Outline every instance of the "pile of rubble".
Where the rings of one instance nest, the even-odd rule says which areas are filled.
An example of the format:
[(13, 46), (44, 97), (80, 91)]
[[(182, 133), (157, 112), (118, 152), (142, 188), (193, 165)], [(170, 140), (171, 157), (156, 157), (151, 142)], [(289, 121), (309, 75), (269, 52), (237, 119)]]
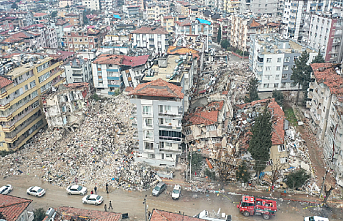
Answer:
[(130, 113), (133, 105), (129, 103), (129, 99), (122, 94), (116, 97), (99, 102), (91, 101), (84, 122), (76, 132), (72, 133), (66, 133), (60, 130), (48, 131), (41, 131), (21, 150), (0, 159), (1, 170), (0, 175), (4, 177), (23, 174), (40, 177), (44, 180), (60, 186), (66, 186), (70, 184), (76, 184), (92, 187), (96, 184), (101, 188), (107, 183), (114, 188), (119, 187), (130, 190), (142, 190), (149, 187), (150, 184), (156, 180), (154, 171), (147, 166), (135, 163), (132, 155), (133, 147), (137, 145), (137, 141), (134, 137), (134, 130), (131, 125)]

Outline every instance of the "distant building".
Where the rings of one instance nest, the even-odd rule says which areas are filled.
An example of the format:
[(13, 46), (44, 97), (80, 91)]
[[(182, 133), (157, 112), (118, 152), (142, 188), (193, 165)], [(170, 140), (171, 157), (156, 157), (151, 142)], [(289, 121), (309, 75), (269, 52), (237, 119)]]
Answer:
[(75, 129), (81, 126), (85, 116), (86, 107), (90, 93), (90, 88), (88, 83), (77, 83), (73, 84), (64, 84), (60, 85), (55, 92), (42, 96), (43, 109), (48, 125), (50, 129), (58, 128), (59, 129), (63, 129), (68, 132), (74, 132)]
[(68, 13), (64, 15), (64, 20), (68, 22), (71, 26), (76, 26), (81, 25), (83, 24), (83, 20), (82, 13), (79, 14), (75, 13)]
[(169, 33), (162, 27), (142, 27), (138, 29), (137, 29), (132, 32), (131, 33), (133, 42), (132, 46), (135, 47), (141, 48), (145, 48), (156, 51), (154, 52), (156, 53), (165, 53), (167, 48), (168, 44), (166, 37)]
[(0, 203), (1, 201), (0, 210), (0, 215), (1, 213), (3, 217), (5, 217), (7, 221), (32, 221), (34, 220), (34, 216), (33, 212), (29, 211), (29, 207), (32, 201), (32, 200), (8, 195), (4, 195), (0, 194)]
[(91, 10), (100, 10), (100, 4), (99, 0), (82, 0), (82, 5)]
[(176, 166), (176, 163), (181, 153), (182, 133), (181, 134), (182, 127), (181, 122), (183, 115), (183, 102), (184, 94), (181, 92), (183, 88), (167, 82), (161, 79), (158, 79), (150, 82), (138, 85), (134, 90), (130, 92), (131, 97), (130, 101), (136, 105), (133, 124), (137, 127), (138, 133), (139, 147), (136, 154), (135, 159), (138, 162), (145, 162), (150, 165), (155, 166)]
[(107, 33), (101, 33), (101, 30), (90, 28), (89, 29), (85, 28), (84, 29), (78, 28), (80, 29), (73, 28), (72, 27), (70, 31), (66, 31), (65, 27), (65, 32), (63, 37), (62, 42), (66, 50), (71, 51), (69, 52), (84, 51), (90, 51), (99, 47), (102, 42), (103, 36)]
[(129, 16), (138, 16), (141, 8), (141, 6), (137, 5), (123, 5), (123, 12)]
[(62, 8), (66, 8), (68, 5), (70, 7), (73, 3), (73, 1), (71, 0), (59, 0), (59, 7)]
[[(182, 221), (202, 221), (205, 219), (202, 219), (185, 215), (180, 213), (176, 213), (160, 210), (154, 209), (152, 210), (152, 214), (150, 220), (151, 221), (158, 221), (165, 220)], [(218, 221), (220, 221), (219, 219)]]
[(77, 83), (88, 82), (88, 83), (92, 81), (92, 71), (91, 62), (89, 59), (75, 58), (72, 60), (63, 67), (65, 67), (65, 71), (64, 75), (67, 84)]
[(169, 5), (165, 4), (157, 3), (159, 4), (153, 3), (149, 4), (147, 4), (145, 14), (146, 12), (146, 18), (149, 20), (159, 20), (161, 15), (164, 15), (169, 13), (170, 12)]
[(255, 75), (259, 81), (258, 91), (263, 92), (277, 90), (298, 90), (298, 85), (291, 80), (292, 68), (295, 64), (295, 60), (299, 58), (303, 50), (307, 50), (309, 54), (309, 59), (308, 63), (310, 63), (315, 56), (317, 56), (318, 52), (303, 46), (292, 40), (282, 38), (280, 35), (266, 34), (260, 35), (251, 35), (250, 49), (249, 54), (249, 67)]

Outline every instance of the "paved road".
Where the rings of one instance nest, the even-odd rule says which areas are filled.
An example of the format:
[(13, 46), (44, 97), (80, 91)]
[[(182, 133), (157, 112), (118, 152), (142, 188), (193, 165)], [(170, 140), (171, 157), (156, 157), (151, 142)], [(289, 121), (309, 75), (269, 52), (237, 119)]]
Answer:
[[(98, 194), (103, 196), (106, 204), (111, 200), (114, 208), (114, 212), (125, 213), (129, 213), (130, 220), (144, 220), (144, 210), (143, 199), (147, 193), (147, 198), (148, 210), (150, 211), (154, 208), (174, 212), (180, 212), (192, 216), (203, 210), (216, 211), (221, 207), (221, 212), (232, 215), (232, 220), (250, 220), (264, 220), (259, 216), (244, 218), (238, 211), (236, 206), (241, 196), (222, 194), (218, 195), (214, 194), (208, 194), (194, 193), (183, 191), (180, 199), (176, 201), (172, 200), (169, 194), (164, 193), (157, 197), (151, 196), (151, 191), (141, 192), (131, 192), (118, 189), (112, 190), (110, 194), (106, 194), (101, 188)], [(89, 205), (85, 205), (81, 203), (82, 196), (70, 196), (66, 194), (65, 188), (43, 182), (37, 178), (33, 178), (26, 176), (21, 176), (17, 177), (11, 177), (0, 180), (0, 186), (8, 183), (13, 185), (14, 189), (10, 195), (27, 198), (34, 200), (32, 204), (33, 208), (43, 208), (65, 206), (98, 210), (103, 210), (103, 205), (97, 206)], [(271, 220), (282, 220), (301, 221), (305, 217), (314, 213), (308, 209), (303, 209), (308, 205), (292, 202), (282, 202), (278, 201), (278, 214)], [(40, 199), (26, 194), (26, 189), (32, 185), (37, 185), (46, 189), (46, 195)], [(171, 185), (167, 190), (172, 190)]]

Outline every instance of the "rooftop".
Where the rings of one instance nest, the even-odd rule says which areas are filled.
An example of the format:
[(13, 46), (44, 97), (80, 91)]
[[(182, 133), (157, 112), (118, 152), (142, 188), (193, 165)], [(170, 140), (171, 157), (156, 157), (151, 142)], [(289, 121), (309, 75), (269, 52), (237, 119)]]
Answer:
[(185, 47), (173, 46), (169, 46), (167, 52), (167, 54), (174, 55), (174, 54), (183, 55), (190, 54), (194, 57), (192, 58), (196, 57), (199, 58), (199, 52), (196, 50), (189, 48)]
[(313, 68), (313, 73), (318, 84), (322, 83), (326, 85), (330, 90), (331, 94), (335, 94), (339, 99), (343, 101), (343, 77), (337, 74), (337, 73), (332, 63), (315, 63), (311, 64), (312, 70)]
[(33, 200), (22, 198), (16, 197), (8, 195), (4, 195), (0, 194), (0, 212), (6, 219), (6, 221), (16, 221), (19, 217), (22, 214), (32, 201)]
[(0, 88), (3, 88), (7, 86), (13, 82), (13, 81), (10, 80), (4, 77), (0, 76)]
[(141, 84), (140, 84), (133, 90), (128, 94), (131, 95), (143, 96), (158, 97), (177, 98), (181, 99), (185, 96), (184, 95), (181, 91), (182, 91), (182, 88), (173, 84), (167, 82), (165, 81), (160, 78), (158, 79), (147, 83)]
[(145, 55), (141, 56), (124, 56), (123, 61), (122, 59), (122, 64), (125, 65), (129, 66), (134, 67), (142, 65), (146, 63), (149, 57), (149, 55)]
[(159, 27), (142, 27), (138, 29), (137, 29), (132, 32), (134, 34), (168, 34), (170, 33), (166, 31), (165, 28)]
[(46, 16), (48, 14), (46, 13), (34, 13), (33, 16), (36, 17)]
[(203, 221), (203, 219), (201, 219), (185, 215), (176, 213), (169, 212), (161, 210), (158, 210), (154, 209), (152, 213), (150, 221)]
[(58, 220), (76, 220), (82, 219), (85, 220), (108, 221), (120, 221), (121, 219), (121, 214), (111, 212), (107, 212), (94, 210), (82, 209), (70, 207), (60, 207), (55, 210), (60, 214), (61, 214)]
[(124, 57), (123, 55), (104, 54), (100, 54), (93, 62), (93, 63), (98, 64), (110, 64), (121, 65)]
[(223, 107), (224, 101), (216, 101), (209, 103), (207, 106), (203, 107), (198, 107), (194, 112), (187, 115), (186, 114), (184, 118), (187, 123), (191, 125), (197, 125), (202, 124), (209, 125), (217, 123), (218, 119), (218, 115), (220, 111), (221, 111)]

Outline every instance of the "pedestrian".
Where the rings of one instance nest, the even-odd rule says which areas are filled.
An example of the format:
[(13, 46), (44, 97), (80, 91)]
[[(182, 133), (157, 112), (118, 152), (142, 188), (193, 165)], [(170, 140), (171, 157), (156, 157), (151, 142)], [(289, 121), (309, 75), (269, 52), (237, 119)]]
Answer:
[(95, 186), (94, 189), (94, 193), (97, 194), (97, 186)]
[(91, 194), (93, 194), (93, 190), (91, 190)]
[(106, 189), (107, 195), (109, 192), (109, 187), (107, 182), (106, 184)]
[(110, 200), (109, 202), (109, 206), (108, 208), (109, 210), (112, 209), (113, 210), (112, 204)]
[(107, 212), (107, 207), (105, 203), (104, 207), (104, 211)]

